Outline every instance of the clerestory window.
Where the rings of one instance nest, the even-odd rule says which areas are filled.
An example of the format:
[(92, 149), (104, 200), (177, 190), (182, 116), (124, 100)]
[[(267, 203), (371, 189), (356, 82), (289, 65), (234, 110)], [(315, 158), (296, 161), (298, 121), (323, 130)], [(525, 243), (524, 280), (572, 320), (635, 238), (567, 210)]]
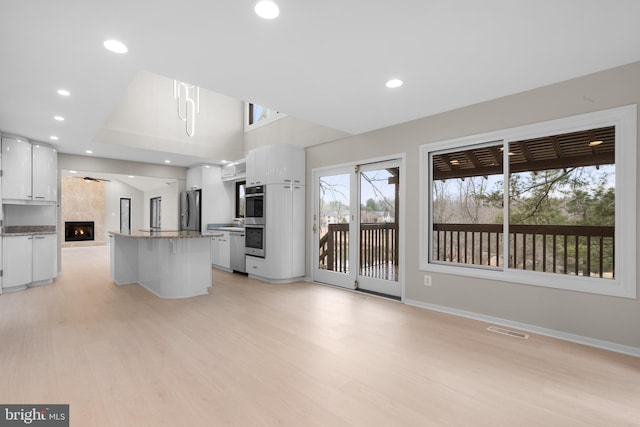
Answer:
[(636, 154), (636, 105), (610, 110), (421, 146), (422, 193), (423, 199), (421, 217), (422, 232), (420, 265), (422, 269), (580, 291), (635, 298)]

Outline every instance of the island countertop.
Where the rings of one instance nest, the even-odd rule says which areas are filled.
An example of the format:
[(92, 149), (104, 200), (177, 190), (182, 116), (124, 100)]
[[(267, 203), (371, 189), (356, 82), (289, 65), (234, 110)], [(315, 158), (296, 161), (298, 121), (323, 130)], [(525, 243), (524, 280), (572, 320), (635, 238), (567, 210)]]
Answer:
[(198, 231), (188, 231), (184, 230), (180, 231), (176, 230), (133, 230), (128, 233), (122, 233), (118, 231), (109, 231), (110, 234), (126, 237), (139, 238), (165, 239), (186, 238), (209, 238), (212, 236), (205, 235)]

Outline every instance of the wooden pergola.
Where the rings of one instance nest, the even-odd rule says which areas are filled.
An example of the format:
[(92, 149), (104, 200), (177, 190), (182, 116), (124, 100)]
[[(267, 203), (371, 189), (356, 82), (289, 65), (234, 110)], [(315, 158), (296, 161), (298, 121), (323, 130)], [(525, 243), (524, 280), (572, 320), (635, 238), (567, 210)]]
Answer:
[[(615, 163), (615, 126), (600, 128), (513, 142), (509, 144), (509, 170), (513, 173), (554, 169), (563, 169), (582, 166), (597, 166)], [(503, 151), (500, 142), (495, 145), (479, 147), (452, 153), (434, 154), (433, 159), (433, 180), (439, 180), (503, 174)]]

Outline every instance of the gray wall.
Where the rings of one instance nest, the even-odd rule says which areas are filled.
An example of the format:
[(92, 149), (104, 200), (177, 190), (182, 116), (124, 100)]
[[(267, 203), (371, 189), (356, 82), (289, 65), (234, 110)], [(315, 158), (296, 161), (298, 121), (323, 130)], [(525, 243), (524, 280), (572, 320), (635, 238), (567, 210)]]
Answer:
[[(635, 300), (464, 277), (433, 273), (433, 287), (422, 286), (423, 271), (418, 270), (419, 236), (417, 232), (419, 220), (419, 146), (428, 143), (508, 128), (625, 105), (640, 103), (640, 62), (523, 93), (490, 101), (365, 134), (307, 148), (307, 181), (311, 183), (313, 168), (379, 157), (402, 152), (406, 153), (406, 213), (407, 229), (405, 245), (406, 261), (405, 283), (407, 299), (495, 317), (627, 346), (640, 348), (640, 302)], [(311, 206), (312, 187), (307, 185), (307, 206)], [(307, 276), (311, 275), (311, 261), (307, 255)], [(307, 228), (311, 227), (311, 214), (307, 214)], [(307, 235), (307, 249), (311, 248)]]

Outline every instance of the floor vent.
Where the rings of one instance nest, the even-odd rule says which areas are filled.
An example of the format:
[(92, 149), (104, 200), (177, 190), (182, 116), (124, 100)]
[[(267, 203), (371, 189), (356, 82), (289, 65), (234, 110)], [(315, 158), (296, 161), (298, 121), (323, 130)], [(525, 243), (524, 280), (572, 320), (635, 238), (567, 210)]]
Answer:
[(517, 331), (510, 330), (495, 326), (490, 326), (486, 329), (489, 331), (513, 337), (523, 339), (528, 339), (530, 335)]

